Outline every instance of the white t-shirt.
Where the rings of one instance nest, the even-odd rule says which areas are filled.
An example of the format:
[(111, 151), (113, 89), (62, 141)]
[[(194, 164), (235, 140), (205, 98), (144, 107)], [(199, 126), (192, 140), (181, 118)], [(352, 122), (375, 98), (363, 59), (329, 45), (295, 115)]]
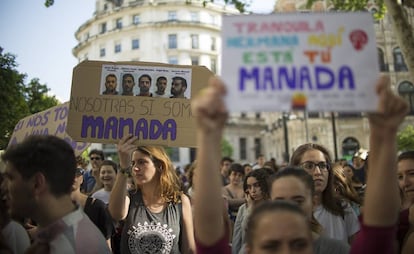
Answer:
[(2, 230), (1, 232), (9, 248), (16, 254), (23, 254), (30, 245), (30, 240), (26, 230), (25, 229), (22, 225), (15, 221), (11, 220)]
[(39, 229), (38, 233), (39, 237), (43, 236), (52, 236), (56, 231), (56, 236), (54, 236), (52, 241), (49, 242), (50, 254), (76, 254), (74, 253), (91, 254), (99, 253), (106, 254), (110, 254), (111, 252), (102, 233), (82, 210), (80, 207), (77, 210), (68, 214), (59, 220), (53, 223), (45, 228)]
[(112, 192), (108, 191), (107, 191), (102, 188), (102, 189), (99, 190), (94, 193), (93, 193), (91, 197), (98, 199), (102, 201), (106, 204), (110, 203), (109, 202), (110, 194)]
[(348, 238), (356, 233), (360, 230), (360, 227), (358, 219), (354, 211), (349, 204), (346, 204), (345, 210), (345, 214), (344, 219), (340, 216), (335, 215), (328, 211), (321, 205), (317, 206), (314, 212), (314, 215), (317, 220), (322, 226), (324, 230), (322, 234), (327, 237), (344, 241), (348, 243)]

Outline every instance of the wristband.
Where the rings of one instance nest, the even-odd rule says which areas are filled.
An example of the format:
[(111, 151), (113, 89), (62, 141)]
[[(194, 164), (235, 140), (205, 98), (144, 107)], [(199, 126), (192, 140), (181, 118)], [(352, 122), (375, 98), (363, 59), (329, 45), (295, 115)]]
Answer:
[(132, 168), (133, 167), (129, 166), (126, 168), (121, 168), (120, 166), (119, 172), (124, 175), (129, 177), (131, 176), (131, 172)]

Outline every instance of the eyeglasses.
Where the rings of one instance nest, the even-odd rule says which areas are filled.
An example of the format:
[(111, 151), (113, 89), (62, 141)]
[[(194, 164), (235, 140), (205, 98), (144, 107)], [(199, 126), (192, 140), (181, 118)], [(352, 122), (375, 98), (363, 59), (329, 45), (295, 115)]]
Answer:
[(90, 160), (101, 160), (101, 157), (90, 157)]
[(317, 166), (321, 172), (327, 172), (330, 168), (330, 164), (325, 162), (321, 162), (315, 163), (311, 161), (307, 161), (300, 164), (300, 167), (307, 171), (312, 171), (312, 174), (315, 171), (316, 167)]

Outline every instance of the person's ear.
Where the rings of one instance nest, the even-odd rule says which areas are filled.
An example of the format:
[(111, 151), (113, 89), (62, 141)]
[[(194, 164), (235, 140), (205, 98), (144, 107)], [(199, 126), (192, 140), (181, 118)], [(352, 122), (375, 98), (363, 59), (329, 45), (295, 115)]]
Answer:
[(44, 174), (40, 172), (36, 172), (32, 177), (31, 180), (30, 179), (32, 189), (35, 196), (44, 192), (48, 189), (48, 186), (46, 178)]

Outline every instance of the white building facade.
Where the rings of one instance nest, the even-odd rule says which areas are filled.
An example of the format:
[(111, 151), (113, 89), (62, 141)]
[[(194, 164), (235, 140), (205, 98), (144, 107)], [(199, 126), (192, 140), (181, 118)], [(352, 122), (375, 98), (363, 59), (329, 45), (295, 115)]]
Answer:
[[(221, 30), (222, 14), (238, 14), (237, 9), (221, 4), (208, 2), (204, 5), (202, 0), (128, 0), (120, 1), (96, 0), (96, 10), (93, 16), (78, 28), (75, 34), (79, 44), (73, 49), (73, 53), (80, 62), (84, 60), (121, 61), (133, 61), (156, 62), (185, 65), (201, 65), (205, 66), (215, 73), (220, 73)], [(238, 125), (231, 125), (226, 132), (226, 139), (233, 148), (233, 156), (235, 160), (245, 162), (253, 162), (257, 153), (264, 153), (260, 131), (265, 128), (264, 119), (256, 116), (244, 115)], [(183, 166), (194, 159), (194, 149), (184, 148), (172, 148), (168, 149), (174, 162), (177, 166)], [(114, 145), (93, 144), (93, 148), (102, 148), (107, 156), (116, 157), (116, 149)], [(243, 151), (239, 152), (240, 142)], [(233, 123), (238, 120), (232, 120)]]
[[(310, 112), (307, 114), (303, 112), (286, 112), (285, 114), (279, 113), (263, 114), (266, 120), (267, 128), (263, 134), (265, 143), (263, 150), (267, 151), (267, 157), (276, 157), (279, 161), (286, 160), (298, 146), (304, 143), (310, 142), (322, 144), (329, 149), (334, 159), (346, 158), (348, 159), (360, 148), (369, 149), (369, 127), (368, 120), (363, 112), (355, 112), (351, 114), (343, 114), (327, 112)], [(414, 124), (414, 86), (410, 79), (407, 67), (400, 49), (392, 30), (391, 19), (387, 14), (384, 19), (374, 22), (376, 37), (380, 70), (384, 73), (390, 76), (394, 91), (404, 97), (410, 105), (410, 114), (402, 125), (401, 129)], [(290, 12), (329, 11), (334, 10), (330, 0), (318, 1), (310, 8), (312, 10), (306, 9), (306, 0), (278, 0), (275, 4), (274, 12)], [(378, 11), (378, 6), (375, 5), (374, 1), (370, 1), (365, 10), (374, 13)], [(409, 22), (414, 25), (414, 9), (407, 9), (406, 12)]]

